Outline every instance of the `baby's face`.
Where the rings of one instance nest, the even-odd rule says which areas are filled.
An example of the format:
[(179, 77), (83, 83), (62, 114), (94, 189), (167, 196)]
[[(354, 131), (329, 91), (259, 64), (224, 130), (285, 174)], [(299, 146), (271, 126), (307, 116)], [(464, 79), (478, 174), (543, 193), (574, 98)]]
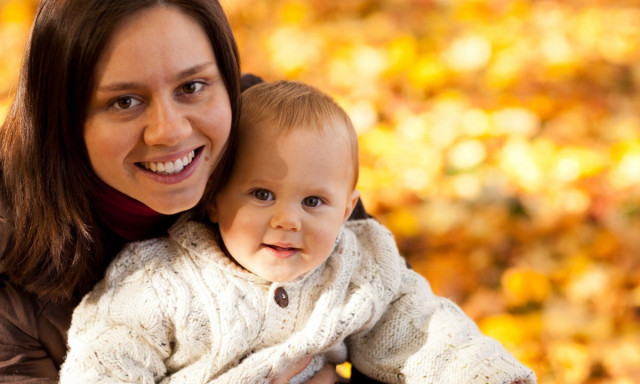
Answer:
[(276, 133), (263, 122), (249, 134), (243, 136), (235, 162), (232, 178), (217, 198), (217, 209), (211, 219), (218, 222), (223, 241), (229, 252), (240, 265), (267, 280), (277, 282), (289, 281), (317, 267), (325, 261), (332, 251), (341, 226), (350, 214), (358, 198), (358, 193), (353, 190), (353, 161), (346, 136), (338, 133), (338, 129), (328, 129), (326, 134), (312, 129), (299, 128), (285, 134)]

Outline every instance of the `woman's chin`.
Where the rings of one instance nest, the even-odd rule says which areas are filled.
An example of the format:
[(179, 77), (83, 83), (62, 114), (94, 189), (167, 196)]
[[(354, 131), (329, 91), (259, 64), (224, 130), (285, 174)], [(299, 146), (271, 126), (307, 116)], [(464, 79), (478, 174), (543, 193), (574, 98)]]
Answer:
[(161, 214), (168, 215), (178, 214), (179, 213), (184, 212), (193, 208), (197, 205), (199, 199), (180, 199), (180, 201), (171, 201), (169, 202), (165, 201), (161, 202), (155, 201), (142, 201), (142, 203), (146, 205), (153, 210)]

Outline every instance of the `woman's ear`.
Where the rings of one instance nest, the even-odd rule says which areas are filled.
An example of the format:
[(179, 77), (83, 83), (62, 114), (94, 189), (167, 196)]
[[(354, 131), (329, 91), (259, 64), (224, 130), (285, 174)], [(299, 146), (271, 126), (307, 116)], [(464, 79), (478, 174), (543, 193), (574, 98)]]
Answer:
[(354, 189), (351, 194), (348, 198), (344, 216), (343, 218), (343, 222), (347, 221), (351, 215), (351, 214), (356, 206), (360, 196), (360, 192)]

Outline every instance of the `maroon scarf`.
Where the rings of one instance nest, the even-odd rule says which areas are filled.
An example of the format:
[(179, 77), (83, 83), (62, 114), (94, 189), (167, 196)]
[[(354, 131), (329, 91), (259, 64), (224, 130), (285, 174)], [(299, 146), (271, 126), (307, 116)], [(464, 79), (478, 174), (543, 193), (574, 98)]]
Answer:
[(105, 223), (107, 227), (120, 237), (127, 241), (136, 241), (165, 235), (168, 228), (175, 220), (178, 215), (165, 215), (157, 212), (140, 202), (116, 190), (102, 181), (99, 181), (98, 189), (96, 187), (96, 209), (101, 221)]

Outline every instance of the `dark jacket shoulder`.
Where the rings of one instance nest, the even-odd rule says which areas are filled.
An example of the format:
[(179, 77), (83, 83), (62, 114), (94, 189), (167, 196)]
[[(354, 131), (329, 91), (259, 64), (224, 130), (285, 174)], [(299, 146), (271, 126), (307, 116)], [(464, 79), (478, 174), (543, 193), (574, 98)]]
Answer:
[(71, 304), (57, 303), (41, 303), (32, 295), (25, 292), (11, 284), (0, 274), (0, 382), (56, 383), (59, 367), (63, 360), (66, 350), (66, 335), (70, 322), (72, 308)]

